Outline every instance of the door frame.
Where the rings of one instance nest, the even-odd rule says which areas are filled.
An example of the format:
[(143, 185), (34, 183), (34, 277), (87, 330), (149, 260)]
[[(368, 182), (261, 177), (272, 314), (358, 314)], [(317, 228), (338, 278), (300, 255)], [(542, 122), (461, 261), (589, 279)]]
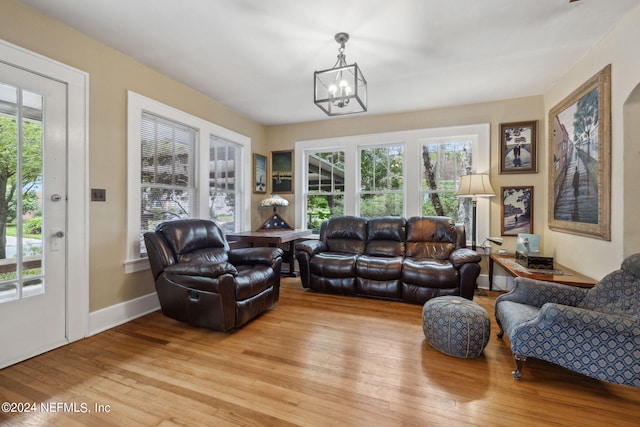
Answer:
[[(88, 333), (89, 305), (88, 232), (88, 117), (88, 99), (89, 77), (87, 73), (12, 44), (0, 39), (0, 61), (25, 70), (60, 82), (66, 85), (68, 102), (67, 109), (67, 201), (66, 237), (67, 241), (66, 266), (66, 333), (67, 343), (86, 337)], [(69, 260), (73, 260), (73, 269), (69, 268)]]

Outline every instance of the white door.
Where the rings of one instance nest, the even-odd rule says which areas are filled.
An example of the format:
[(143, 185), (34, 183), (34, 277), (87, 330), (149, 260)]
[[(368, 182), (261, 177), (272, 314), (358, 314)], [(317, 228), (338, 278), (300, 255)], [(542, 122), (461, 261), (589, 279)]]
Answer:
[(0, 368), (4, 367), (67, 343), (66, 306), (66, 222), (67, 212), (66, 189), (67, 105), (65, 84), (13, 66), (0, 62), (0, 198)]

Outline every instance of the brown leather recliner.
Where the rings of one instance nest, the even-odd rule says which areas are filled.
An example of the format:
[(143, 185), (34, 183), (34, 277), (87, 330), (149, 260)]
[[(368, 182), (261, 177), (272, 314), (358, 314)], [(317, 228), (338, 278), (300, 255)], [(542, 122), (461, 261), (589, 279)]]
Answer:
[(222, 231), (213, 221), (196, 219), (186, 219), (159, 223), (154, 232), (145, 232), (144, 239), (158, 296), (163, 314), (174, 319), (196, 326), (208, 328), (218, 331), (228, 331), (243, 325), (275, 304), (279, 300), (280, 278), (283, 251), (279, 248), (259, 247), (231, 249)]
[(471, 300), (474, 294), (476, 280), (480, 272), (480, 257), (476, 252), (466, 248), (466, 239), (464, 227), (453, 223), (449, 217), (414, 217), (407, 220), (400, 217), (382, 217), (369, 219), (351, 216), (333, 217), (321, 226), (319, 240), (310, 240), (296, 244), (296, 255), (300, 268), (301, 280), (304, 287), (314, 290), (350, 295), (361, 295), (395, 299), (421, 304), (434, 297), (449, 295), (458, 295)]

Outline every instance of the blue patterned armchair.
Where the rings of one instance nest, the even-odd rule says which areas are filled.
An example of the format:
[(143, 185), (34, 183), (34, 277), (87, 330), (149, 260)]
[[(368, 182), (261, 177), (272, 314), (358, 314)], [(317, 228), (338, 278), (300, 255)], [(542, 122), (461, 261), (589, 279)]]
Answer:
[(495, 314), (500, 330), (497, 335), (500, 339), (506, 331), (511, 343), (511, 347), (516, 367), (512, 374), (516, 380), (521, 378), (523, 364), (527, 357), (541, 359), (597, 379), (618, 384), (640, 387), (640, 253), (625, 258), (620, 269), (607, 275), (591, 290), (553, 283), (522, 278), (515, 279), (515, 289), (496, 298)]

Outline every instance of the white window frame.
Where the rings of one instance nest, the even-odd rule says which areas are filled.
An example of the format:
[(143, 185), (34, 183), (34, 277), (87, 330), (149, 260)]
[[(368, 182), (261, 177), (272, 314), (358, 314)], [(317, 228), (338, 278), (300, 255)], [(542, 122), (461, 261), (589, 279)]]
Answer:
[[(356, 193), (357, 200), (356, 201), (356, 211), (359, 216), (361, 211), (360, 206), (361, 197), (365, 194), (375, 195), (394, 194), (402, 193), (405, 197), (403, 198), (406, 199), (406, 186), (407, 188), (406, 175), (407, 162), (406, 151), (406, 144), (401, 140), (393, 142), (389, 142), (382, 144), (362, 144), (357, 147), (357, 157), (358, 161), (357, 166), (357, 176), (356, 178), (358, 183)], [(361, 152), (364, 150), (372, 150), (378, 148), (388, 148), (391, 147), (402, 147), (403, 169), (403, 188), (400, 190), (380, 190), (363, 192), (361, 186)], [(406, 210), (405, 205), (407, 203), (403, 203), (403, 215)]]
[[(422, 168), (419, 163), (410, 164), (411, 158), (420, 163), (422, 158), (421, 149), (423, 143), (439, 139), (464, 138), (472, 141), (473, 173), (490, 173), (490, 123), (403, 131), (309, 140), (295, 141), (295, 164), (302, 166), (296, 168), (295, 187), (295, 199), (296, 207), (295, 220), (296, 228), (306, 228), (306, 180), (307, 172), (306, 153), (313, 151), (345, 151), (345, 215), (359, 215), (358, 206), (359, 148), (369, 146), (396, 144), (401, 141), (405, 146), (404, 189), (404, 217), (420, 216), (422, 211), (421, 190), (421, 174)], [(490, 229), (490, 203), (488, 198), (479, 198), (477, 205), (477, 236), (488, 236)], [(470, 242), (470, 230), (466, 234)]]
[[(244, 173), (244, 168), (241, 162), (236, 162), (237, 164), (234, 168), (234, 190), (229, 190), (228, 188), (215, 190), (226, 195), (233, 194), (235, 199), (241, 201), (244, 187), (243, 185), (242, 177)], [(242, 147), (234, 141), (224, 138), (222, 138), (218, 135), (211, 135), (209, 139), (209, 149), (213, 143), (213, 140), (219, 141), (232, 146), (235, 151), (238, 146), (240, 152), (239, 156), (242, 161)], [(235, 213), (234, 214), (234, 226), (239, 226), (241, 229), (233, 231), (242, 231), (247, 229), (241, 219), (245, 217), (242, 213), (242, 205), (235, 216)], [(208, 170), (209, 173), (208, 178), (209, 202), (207, 206), (208, 208), (208, 216), (211, 220), (211, 192), (212, 184), (210, 180), (211, 165)], [(209, 153), (208, 159), (209, 165), (211, 164), (212, 160)]]
[[(126, 258), (124, 262), (125, 272), (131, 273), (148, 269), (149, 265), (147, 258), (141, 258), (139, 245), (140, 223), (140, 178), (141, 156), (140, 149), (141, 119), (143, 111), (180, 123), (198, 130), (195, 151), (195, 206), (194, 217), (209, 219), (209, 142), (211, 134), (233, 142), (241, 146), (242, 176), (238, 177), (238, 188), (246, 189), (245, 182), (250, 182), (250, 178), (245, 178), (247, 171), (251, 171), (251, 139), (246, 136), (225, 128), (139, 94), (128, 90), (127, 97), (127, 155), (128, 159), (127, 176), (127, 209)], [(240, 223), (244, 229), (251, 229), (251, 192), (243, 190), (240, 198), (242, 205), (239, 211), (241, 215)]]

